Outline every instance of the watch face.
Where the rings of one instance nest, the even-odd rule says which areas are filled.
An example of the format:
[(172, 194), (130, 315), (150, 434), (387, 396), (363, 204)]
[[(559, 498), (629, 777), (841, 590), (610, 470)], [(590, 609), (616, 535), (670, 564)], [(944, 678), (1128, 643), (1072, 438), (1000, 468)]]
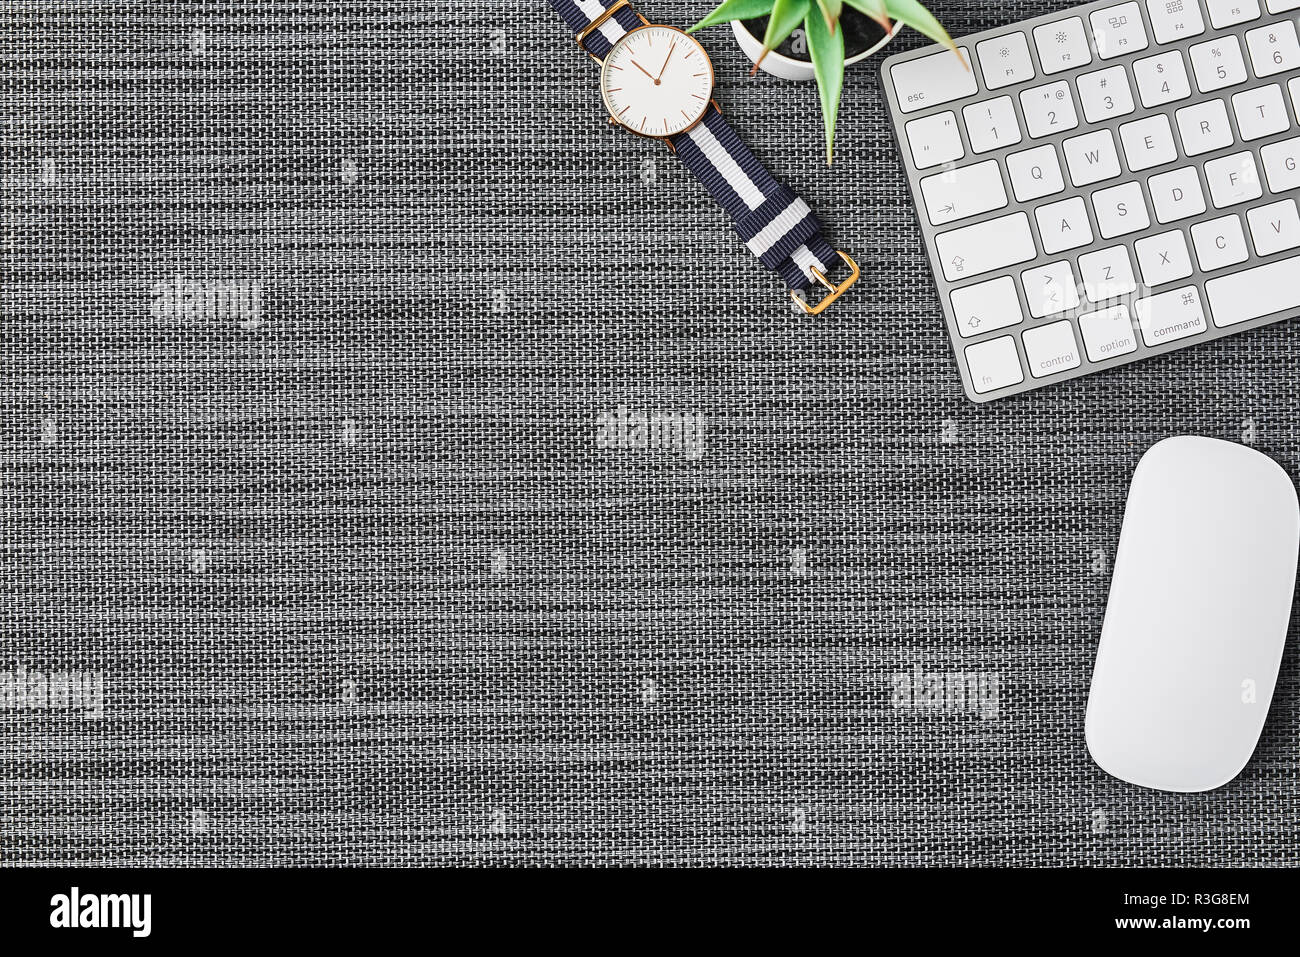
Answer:
[(602, 96), (613, 118), (628, 129), (645, 136), (661, 137), (672, 136), (690, 128), (700, 120), (708, 106), (713, 85), (713, 71), (708, 56), (698, 42), (676, 28), (650, 24), (630, 31), (617, 41), (605, 59), (601, 79)]

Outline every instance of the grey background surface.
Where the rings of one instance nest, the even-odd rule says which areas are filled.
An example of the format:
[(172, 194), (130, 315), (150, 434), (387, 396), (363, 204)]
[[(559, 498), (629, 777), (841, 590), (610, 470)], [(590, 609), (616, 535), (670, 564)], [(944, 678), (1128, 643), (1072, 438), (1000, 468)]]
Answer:
[[(1082, 717), (1129, 473), (1148, 444), (1180, 432), (1248, 440), (1296, 474), (1300, 341), (1289, 323), (982, 407), (963, 398), (871, 67), (849, 76), (834, 168), (823, 166), (815, 89), (748, 73), (726, 27), (705, 32), (723, 108), (757, 155), (807, 200), (866, 269), (855, 294), (817, 320), (799, 316), (666, 148), (607, 125), (590, 63), (546, 4), (445, 2), (342, 5), (294, 3), (16, 4), (4, 13), (3, 366), (0, 382), (0, 671), (103, 674), (103, 716), (18, 706), (0, 710), (0, 859), (7, 863), (1239, 864), (1297, 862), (1299, 684), (1293, 634), (1259, 751), (1240, 779), (1209, 795), (1165, 796), (1112, 781), (1086, 755)], [(704, 454), (600, 447), (596, 417), (618, 408), (703, 415)], [(973, 674), (997, 689), (996, 709), (899, 707), (895, 674)], [(180, 283), (241, 283), (261, 308), (232, 315), (215, 297), (168, 312), (158, 289)], [(954, 36), (1051, 9), (1042, 3), (936, 5)], [(642, 3), (650, 20), (687, 25), (708, 3)]]

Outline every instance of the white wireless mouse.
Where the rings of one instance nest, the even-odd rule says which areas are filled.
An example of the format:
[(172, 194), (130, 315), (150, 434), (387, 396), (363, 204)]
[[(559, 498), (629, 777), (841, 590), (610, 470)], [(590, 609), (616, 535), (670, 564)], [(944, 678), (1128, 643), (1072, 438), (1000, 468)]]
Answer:
[(1300, 544), (1300, 515), (1294, 483), (1274, 460), (1246, 446), (1203, 437), (1183, 436), (1157, 442), (1139, 460), (1130, 487), (1087, 708), (1086, 739), (1091, 758), (1106, 772), (1129, 783), (1164, 791), (1197, 792), (1221, 787), (1237, 776), (1253, 753), (1267, 715), (1288, 630)]

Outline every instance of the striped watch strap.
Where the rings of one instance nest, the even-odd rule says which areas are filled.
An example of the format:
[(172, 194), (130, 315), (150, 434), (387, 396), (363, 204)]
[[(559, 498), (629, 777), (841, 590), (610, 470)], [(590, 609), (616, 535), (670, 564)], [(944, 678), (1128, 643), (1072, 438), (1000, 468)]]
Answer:
[[(626, 32), (645, 23), (630, 6), (623, 6), (585, 40), (584, 47), (596, 59), (603, 60), (617, 40)], [(549, 0), (553, 7), (576, 34), (587, 28), (598, 17), (619, 0)]]
[(679, 157), (733, 219), (736, 231), (765, 266), (779, 273), (791, 290), (805, 290), (817, 281), (810, 270), (817, 268), (825, 277), (841, 263), (838, 254), (823, 237), (821, 223), (806, 203), (787, 187), (777, 181), (742, 142), (716, 107), (710, 104), (701, 123), (671, 140)]
[[(699, 124), (668, 140), (681, 160), (732, 218), (737, 232), (763, 264), (779, 274), (792, 291), (801, 292), (823, 282), (812, 273), (815, 269), (824, 277), (844, 272), (842, 258), (823, 236), (821, 223), (805, 202), (771, 175), (739, 138), (714, 104), (710, 104)], [(595, 59), (602, 60), (622, 35), (646, 22), (625, 4), (584, 39), (583, 46)], [(575, 34), (580, 33), (607, 10), (618, 5), (621, 0), (549, 0)]]

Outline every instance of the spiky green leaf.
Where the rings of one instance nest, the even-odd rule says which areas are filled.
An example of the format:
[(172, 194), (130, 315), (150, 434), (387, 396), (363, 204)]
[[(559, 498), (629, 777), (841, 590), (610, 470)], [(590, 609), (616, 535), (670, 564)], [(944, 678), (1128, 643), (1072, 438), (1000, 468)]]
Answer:
[(836, 121), (843, 84), (844, 66), (844, 54), (843, 31), (831, 31), (821, 13), (810, 10), (805, 20), (810, 52), (821, 101), (825, 132), (828, 166), (833, 160), (833, 149)]
[(829, 31), (833, 33), (837, 32), (838, 22), (840, 16), (842, 12), (842, 0), (816, 0)]
[(930, 12), (917, 0), (885, 0), (887, 11), (892, 17), (952, 51), (960, 58), (968, 70), (969, 66), (946, 30)]
[(749, 19), (770, 14), (775, 0), (724, 0), (717, 7), (696, 24), (688, 29), (688, 33), (724, 22)]
[(779, 46), (804, 20), (811, 4), (811, 0), (774, 0), (763, 40), (763, 51), (755, 65), (755, 71), (767, 53)]
[(893, 27), (888, 14), (886, 0), (844, 0), (851, 6), (877, 22), (887, 33), (892, 32)]

